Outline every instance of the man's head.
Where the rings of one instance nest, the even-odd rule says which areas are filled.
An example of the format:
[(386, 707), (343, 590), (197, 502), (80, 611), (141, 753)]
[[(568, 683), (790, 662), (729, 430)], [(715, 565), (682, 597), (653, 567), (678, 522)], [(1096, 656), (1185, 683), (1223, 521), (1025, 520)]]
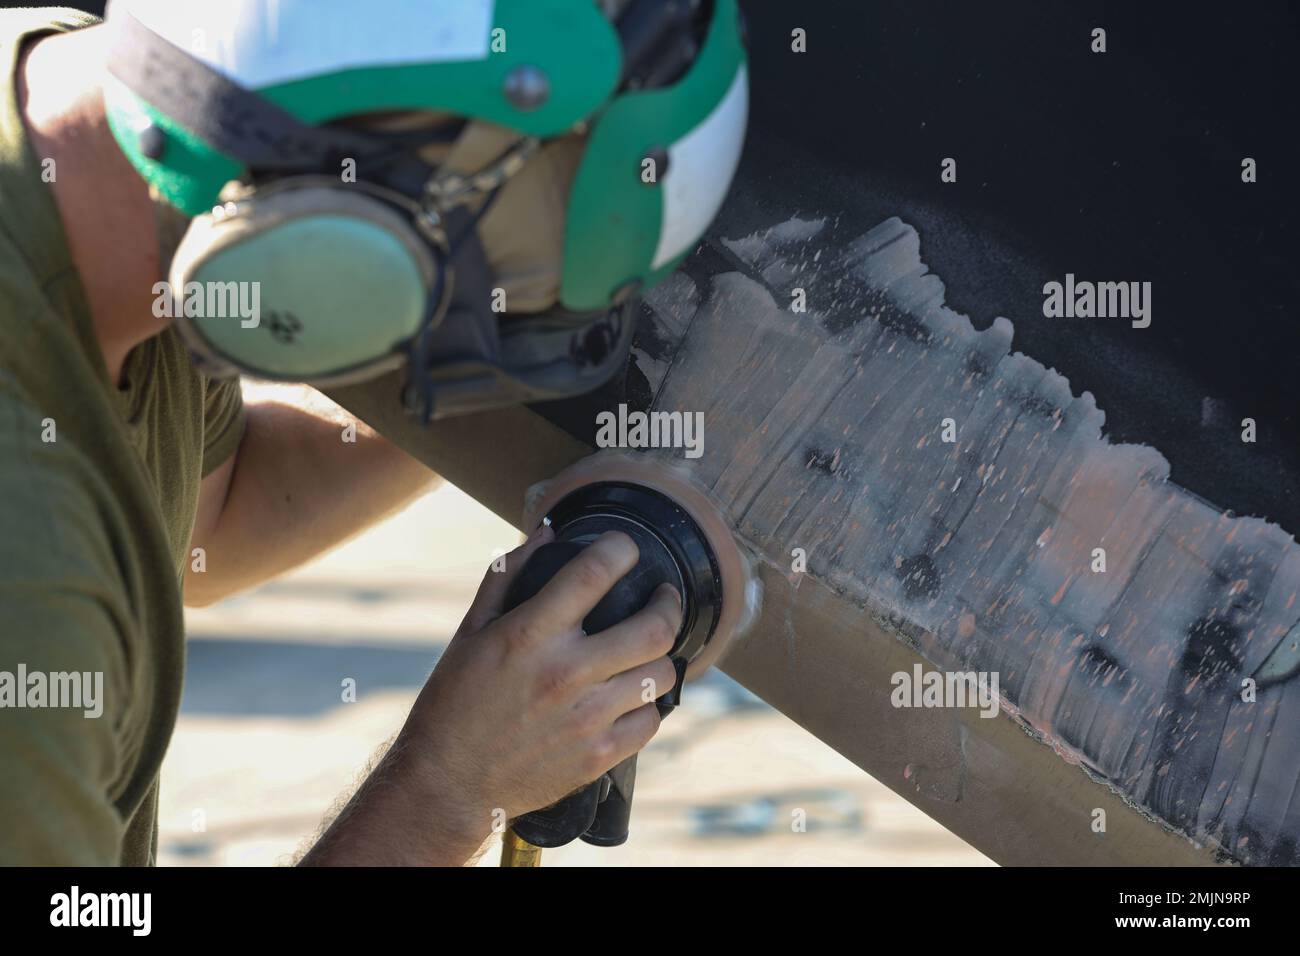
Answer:
[(720, 205), (739, 159), (747, 105), (745, 57), (736, 0), (282, 0), (115, 0), (108, 11), (115, 42), (105, 100), (114, 136), (159, 199), (193, 221), (169, 265), (173, 297), (184, 302), (190, 285), (257, 283), (265, 323), (249, 324), (185, 309), (176, 317), (193, 350), (216, 369), (319, 384), (355, 381), (407, 362), (409, 403), (434, 416), (587, 391), (610, 377), (625, 360), (632, 334), (630, 302), (673, 269), (697, 242)]

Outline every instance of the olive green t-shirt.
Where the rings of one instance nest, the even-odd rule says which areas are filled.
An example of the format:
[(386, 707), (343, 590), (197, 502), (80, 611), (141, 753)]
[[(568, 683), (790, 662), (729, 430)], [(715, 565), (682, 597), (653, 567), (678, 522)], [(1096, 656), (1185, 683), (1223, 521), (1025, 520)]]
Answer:
[[(69, 10), (0, 10), (0, 238), (0, 864), (150, 864), (156, 852), (158, 774), (179, 708), (184, 664), (181, 590), (201, 478), (233, 454), (243, 434), (243, 409), (237, 380), (210, 381), (197, 372), (173, 330), (144, 342), (129, 355), (121, 388), (110, 382), (50, 185), (41, 176), (47, 165), (33, 153), (17, 108), (14, 80), (19, 48), (35, 35), (89, 25), (96, 20)], [(46, 706), (16, 706), (16, 692), (36, 704), (31, 674), (77, 673), (102, 675), (102, 715), (87, 718), (85, 708), (53, 707), (53, 677), (47, 676)], [(25, 672), (27, 688), (15, 683)]]

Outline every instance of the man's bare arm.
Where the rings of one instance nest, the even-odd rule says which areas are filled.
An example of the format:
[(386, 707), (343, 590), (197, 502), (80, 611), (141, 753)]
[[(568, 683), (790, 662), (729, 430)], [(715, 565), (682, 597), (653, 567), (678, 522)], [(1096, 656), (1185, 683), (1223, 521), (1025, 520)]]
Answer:
[(413, 741), (399, 737), (391, 746), (296, 864), (302, 866), (460, 866), (475, 863), (497, 819), (490, 807), (473, 805), (469, 794), (449, 791), (443, 775), (434, 767), (423, 765), (409, 753)]
[(191, 547), (202, 547), (206, 551), (204, 572), (186, 571), (185, 602), (192, 606), (207, 605), (293, 568), (402, 508), (438, 480), (435, 474), (311, 389), (283, 389), (293, 405), (279, 399), (253, 403), (248, 406), (246, 432), (235, 455), (203, 480)]
[(534, 598), (503, 614), (511, 581), (535, 549), (554, 539), (545, 527), (505, 558), (504, 571), (489, 571), (465, 619), (414, 704), (407, 721), (388, 753), (302, 861), (302, 865), (462, 865), (472, 861), (490, 834), (520, 814), (549, 805), (641, 749), (659, 728), (659, 712), (652, 700), (677, 679), (668, 652), (681, 625), (681, 602), (674, 590), (664, 585), (638, 614), (590, 638), (580, 624), (607, 591), (637, 563), (636, 544), (623, 533), (607, 532), (564, 567)]

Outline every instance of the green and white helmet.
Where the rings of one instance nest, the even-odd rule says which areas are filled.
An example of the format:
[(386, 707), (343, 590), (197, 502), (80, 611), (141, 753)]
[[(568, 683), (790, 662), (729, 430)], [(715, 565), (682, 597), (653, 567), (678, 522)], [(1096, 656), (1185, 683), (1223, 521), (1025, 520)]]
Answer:
[(105, 94), (110, 124), (121, 147), (157, 196), (194, 220), (171, 265), (171, 285), (258, 282), (265, 323), (255, 325), (182, 307), (177, 323), (193, 350), (212, 370), (323, 384), (355, 381), (409, 363), (408, 390), (426, 418), (593, 389), (621, 367), (631, 343), (634, 295), (665, 277), (697, 243), (722, 204), (741, 155), (748, 101), (743, 25), (736, 0), (113, 0), (107, 17), (115, 42)]

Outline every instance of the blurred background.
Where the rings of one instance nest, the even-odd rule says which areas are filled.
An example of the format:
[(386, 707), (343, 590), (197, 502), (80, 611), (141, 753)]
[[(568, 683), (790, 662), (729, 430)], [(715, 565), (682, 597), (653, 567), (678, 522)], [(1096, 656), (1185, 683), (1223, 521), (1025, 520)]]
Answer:
[[(378, 749), (398, 731), (416, 694), (452, 635), (492, 559), (520, 542), (520, 533), (453, 486), (445, 483), (381, 525), (289, 576), (213, 607), (187, 611), (189, 657), (182, 712), (162, 774), (159, 863), (163, 865), (283, 865), (311, 838), (340, 794), (349, 793)], [(631, 839), (620, 848), (598, 849), (579, 842), (544, 854), (543, 865), (916, 865), (993, 863), (827, 746), (717, 671), (691, 687), (640, 760)], [(499, 840), (495, 840), (479, 865), (497, 865)], [(355, 702), (343, 702), (346, 680), (355, 681)], [(798, 810), (806, 821), (805, 832), (793, 832)]]

